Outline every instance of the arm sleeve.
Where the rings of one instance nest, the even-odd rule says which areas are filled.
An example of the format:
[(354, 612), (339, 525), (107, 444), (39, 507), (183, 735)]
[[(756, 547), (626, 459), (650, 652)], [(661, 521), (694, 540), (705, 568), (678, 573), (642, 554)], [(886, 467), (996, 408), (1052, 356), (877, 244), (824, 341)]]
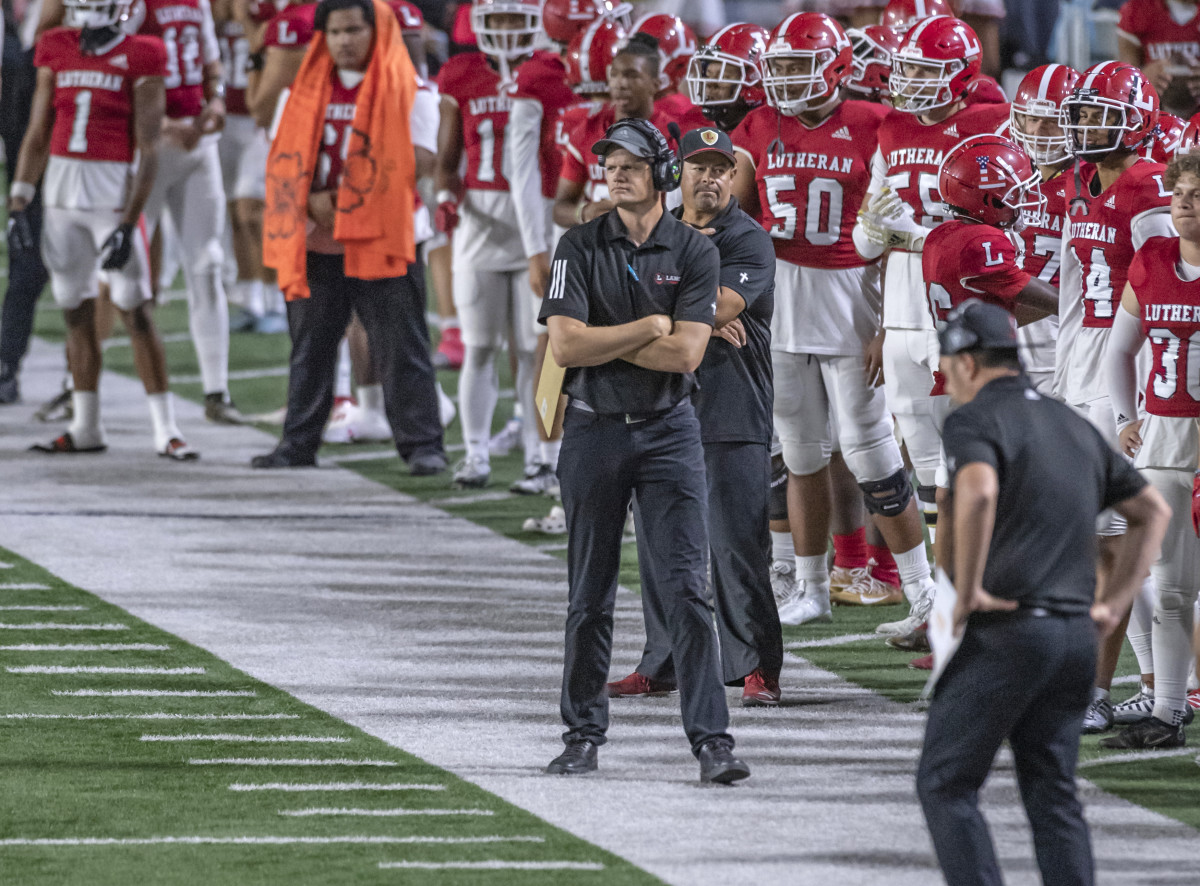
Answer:
[[(871, 159), (871, 179), (866, 193), (863, 200), (862, 208), (866, 207), (881, 190), (885, 180), (887, 168), (881, 150), (877, 148)], [(883, 253), (883, 248), (870, 242), (860, 222), (856, 221), (852, 234), (852, 239), (855, 247), (860, 256), (869, 261), (876, 259)]]
[(951, 475), (951, 486), (955, 474), (964, 466), (971, 463), (980, 462), (987, 464), (999, 471), (1000, 467), (997, 445), (978, 416), (974, 415), (974, 410), (960, 410), (953, 412), (947, 417), (943, 430), (943, 444), (946, 453), (948, 469)]
[[(1083, 310), (1082, 301), (1076, 290), (1080, 276), (1080, 267), (1069, 245), (1069, 238), (1065, 236), (1062, 241), (1059, 282), (1059, 330), (1056, 345), (1055, 371), (1052, 392), (1057, 399), (1065, 400), (1067, 383), (1066, 368), (1073, 343), (1082, 326)], [(1064, 226), (1069, 225), (1069, 217), (1064, 220)]]
[(526, 258), (548, 251), (546, 202), (541, 192), (541, 136), (544, 111), (540, 103), (531, 97), (513, 100), (504, 141), (503, 174), (510, 184), (514, 208)]
[(1127, 0), (1120, 8), (1117, 29), (1119, 35), (1140, 46), (1142, 42), (1140, 36), (1143, 30), (1143, 26), (1140, 20), (1137, 0)]
[(561, 147), (562, 153), (562, 165), (560, 173), (560, 177), (576, 183), (586, 183), (588, 179), (588, 172), (586, 164), (575, 144), (576, 134), (579, 130), (578, 126), (576, 129), (566, 133)]
[(737, 237), (720, 256), (720, 272), (719, 285), (731, 289), (740, 295), (748, 308), (774, 285), (775, 263), (774, 251), (768, 236), (755, 224), (755, 230), (749, 230)]
[(199, 5), (202, 17), (201, 31), (202, 51), (202, 59), (205, 65), (221, 61), (220, 49), (216, 34), (214, 21), (209, 0), (199, 0)]
[(699, 322), (714, 326), (719, 281), (721, 277), (720, 257), (717, 248), (702, 235), (697, 233), (685, 251), (685, 255), (680, 264), (682, 270), (680, 283), (677, 292), (673, 320)]
[(435, 88), (421, 88), (416, 91), (410, 117), (411, 136), (414, 147), (424, 148), (435, 154), (437, 153), (437, 136), (440, 118), (440, 98)]
[(1118, 308), (1108, 340), (1106, 355), (1108, 366), (1108, 379), (1111, 401), (1118, 432), (1137, 418), (1137, 356), (1145, 340), (1140, 319), (1129, 312), (1123, 306)]
[(561, 238), (555, 251), (551, 269), (551, 277), (540, 309), (539, 320), (544, 326), (548, 317), (555, 315), (568, 316), (586, 323), (589, 319), (589, 301), (588, 270), (590, 263), (589, 257), (578, 242), (582, 234), (593, 229), (586, 224), (572, 229)]
[(1131, 234), (1133, 247), (1136, 251), (1141, 248), (1147, 240), (1153, 237), (1174, 237), (1178, 236), (1170, 217), (1170, 207), (1166, 205), (1147, 210), (1133, 217), (1131, 221)]

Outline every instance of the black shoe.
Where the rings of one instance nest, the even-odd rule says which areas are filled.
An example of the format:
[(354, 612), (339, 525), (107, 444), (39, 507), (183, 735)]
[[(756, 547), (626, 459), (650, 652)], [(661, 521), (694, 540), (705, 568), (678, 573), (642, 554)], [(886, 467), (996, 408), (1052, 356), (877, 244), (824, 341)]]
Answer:
[(226, 392), (213, 392), (205, 395), (205, 419), (212, 423), (226, 425), (241, 425), (247, 423), (247, 419), (240, 412), (230, 399)]
[(19, 398), (18, 366), (12, 364), (0, 364), (0, 404), (6, 405), (17, 402)]
[(700, 778), (702, 783), (728, 784), (750, 776), (750, 770), (745, 763), (733, 755), (731, 742), (718, 738), (709, 740), (702, 745), (698, 754), (701, 769)]
[(577, 775), (597, 770), (597, 744), (587, 740), (576, 740), (567, 744), (563, 753), (550, 762), (545, 771), (547, 775)]
[(410, 474), (414, 476), (432, 476), (440, 474), (446, 471), (448, 464), (445, 456), (438, 452), (428, 452), (418, 455), (414, 455), (409, 462)]
[(1100, 747), (1111, 749), (1166, 749), (1183, 747), (1187, 743), (1182, 725), (1176, 726), (1164, 722), (1154, 717), (1129, 726), (1114, 735), (1100, 741)]
[(290, 455), (277, 449), (267, 454), (253, 457), (250, 464), (252, 468), (262, 469), (316, 467), (316, 457), (303, 458), (299, 456)]

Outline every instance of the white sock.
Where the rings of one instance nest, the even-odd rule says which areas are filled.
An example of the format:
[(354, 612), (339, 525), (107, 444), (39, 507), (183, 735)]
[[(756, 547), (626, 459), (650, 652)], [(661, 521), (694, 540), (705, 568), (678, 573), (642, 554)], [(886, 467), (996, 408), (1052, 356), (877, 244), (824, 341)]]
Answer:
[(163, 451), (172, 438), (183, 438), (176, 424), (173, 407), (173, 401), (170, 391), (156, 394), (147, 394), (147, 398), (152, 424), (156, 451)]
[(335, 379), (335, 398), (346, 399), (352, 397), (352, 366), (348, 339), (344, 337), (339, 345)]
[(542, 463), (547, 465), (556, 471), (558, 462), (561, 445), (561, 440), (553, 441), (539, 441), (540, 455)]
[(493, 416), (498, 396), (498, 380), (495, 366), (496, 348), (468, 346), (465, 350), (463, 366), (460, 373), (459, 390), (459, 407), (467, 458), (481, 458), (485, 462), (489, 462), (488, 444)]
[(1153, 673), (1152, 634), (1153, 617), (1156, 595), (1155, 585), (1152, 577), (1147, 577), (1138, 593), (1134, 597), (1126, 636), (1132, 648), (1138, 663), (1139, 673), (1144, 674)]
[(73, 411), (73, 418), (67, 429), (77, 447), (85, 448), (104, 444), (104, 433), (99, 420), (99, 405), (98, 392), (72, 390), (71, 395)]
[(810, 556), (802, 556), (797, 554), (794, 558), (797, 580), (828, 584), (829, 576), (827, 558), (826, 554)]
[(1154, 717), (1168, 723), (1179, 724), (1186, 709), (1186, 683), (1194, 658), (1191, 641), (1194, 624), (1194, 608), (1190, 593), (1160, 585), (1159, 599), (1155, 607), (1152, 631), (1155, 683), (1155, 696)]
[[(518, 397), (514, 402), (512, 418), (522, 422), (524, 418), (524, 405), (521, 399)], [(518, 362), (518, 369), (520, 364)]]
[[(514, 407), (514, 417), (519, 407), (521, 415), (537, 416), (534, 401), (536, 378), (534, 370), (536, 354), (531, 351), (517, 351), (516, 401)], [(522, 420), (521, 434), (525, 466), (528, 468), (540, 463), (541, 445), (537, 420), (526, 421)]]
[(794, 567), (795, 552), (793, 539), (790, 531), (781, 532), (771, 531), (772, 557), (776, 563), (786, 563)]
[(365, 411), (370, 411), (382, 413), (385, 411), (383, 391), (381, 383), (370, 385), (360, 385), (357, 390), (358, 398), (358, 405)]
[(907, 596), (912, 599), (908, 592), (910, 587), (915, 591), (924, 586), (930, 581), (931, 574), (925, 546), (923, 543), (908, 551), (900, 553), (893, 553), (902, 585)]
[(277, 283), (263, 283), (263, 313), (273, 313), (282, 314), (286, 313), (285, 299)]
[(262, 316), (264, 309), (264, 283), (260, 280), (244, 281), (243, 301), (242, 305), (245, 309), (256, 317)]
[(228, 389), (229, 329), (228, 307), (218, 268), (212, 268), (188, 277), (188, 291), (189, 328), (199, 364), (204, 394), (225, 393)]
[(437, 324), (440, 331), (445, 332), (446, 330), (459, 328), (459, 321), (456, 315), (455, 316), (443, 317), (439, 317)]

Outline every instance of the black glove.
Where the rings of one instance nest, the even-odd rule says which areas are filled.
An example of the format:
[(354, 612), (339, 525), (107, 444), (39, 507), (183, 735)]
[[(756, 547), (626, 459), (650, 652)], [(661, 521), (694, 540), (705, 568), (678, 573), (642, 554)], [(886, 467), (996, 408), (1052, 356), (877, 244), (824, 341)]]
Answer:
[(112, 232), (101, 247), (101, 254), (105, 256), (101, 266), (103, 270), (119, 270), (125, 266), (131, 257), (133, 245), (133, 225), (128, 223), (122, 223)]
[(15, 253), (27, 252), (36, 249), (37, 245), (32, 226), (27, 213), (27, 209), (10, 212), (7, 223), (7, 241), (10, 252)]

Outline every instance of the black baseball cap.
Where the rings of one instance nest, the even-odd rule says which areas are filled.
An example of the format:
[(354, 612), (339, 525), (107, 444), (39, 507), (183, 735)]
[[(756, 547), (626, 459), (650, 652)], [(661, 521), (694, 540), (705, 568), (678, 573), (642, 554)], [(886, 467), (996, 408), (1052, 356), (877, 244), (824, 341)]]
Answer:
[(644, 131), (644, 127), (657, 131), (656, 127), (647, 121), (641, 121), (642, 125), (632, 124), (625, 121), (618, 121), (608, 128), (603, 138), (592, 145), (591, 151), (598, 157), (604, 157), (609, 151), (619, 148), (625, 149), (635, 156), (651, 161), (659, 153), (659, 146), (649, 133)]
[(972, 350), (1014, 350), (1018, 348), (1016, 318), (1001, 307), (985, 303), (977, 299), (970, 299), (954, 308), (938, 332), (940, 351), (943, 356), (949, 356)]
[(735, 161), (734, 148), (732, 142), (728, 134), (714, 127), (703, 127), (689, 131), (684, 135), (680, 143), (682, 158), (685, 161), (694, 156), (702, 153), (713, 152), (720, 153), (732, 161)]

